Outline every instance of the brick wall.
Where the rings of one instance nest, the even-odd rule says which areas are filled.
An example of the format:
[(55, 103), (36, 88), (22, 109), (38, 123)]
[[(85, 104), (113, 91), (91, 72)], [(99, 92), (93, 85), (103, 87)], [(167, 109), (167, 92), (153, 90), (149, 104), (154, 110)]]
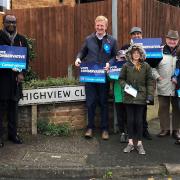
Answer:
[(85, 123), (86, 118), (86, 114), (85, 103), (83, 102), (79, 102), (77, 103), (65, 103), (50, 105), (39, 105), (38, 108), (38, 120), (46, 120), (51, 123), (57, 124), (68, 123), (70, 124), (71, 128), (76, 129), (81, 129), (85, 127), (86, 121)]
[[(37, 110), (38, 121), (43, 120), (45, 120), (51, 123), (57, 124), (68, 123), (72, 129), (82, 129), (86, 127), (87, 111), (85, 106), (85, 102), (74, 102), (72, 103), (68, 103), (50, 104), (38, 105)], [(18, 130), (20, 132), (31, 133), (31, 106), (20, 106), (19, 109)], [(110, 121), (110, 125), (112, 128), (113, 120), (113, 106), (111, 102), (110, 101), (109, 112), (110, 112), (109, 117)], [(100, 112), (98, 107), (97, 109), (95, 121), (96, 121), (96, 126), (99, 127)]]
[(22, 9), (26, 8), (39, 7), (45, 7), (50, 6), (59, 5), (59, 0), (21, 0), (21, 2), (18, 1), (20, 0), (12, 0), (12, 9)]
[[(19, 1), (20, 0), (12, 0), (12, 9), (21, 9), (28, 8), (43, 7), (53, 6), (60, 5), (60, 1), (58, 0), (21, 0), (21, 4)], [(74, 6), (75, 4), (75, 0), (64, 0), (63, 3), (63, 4), (68, 5)]]
[(18, 123), (18, 131), (23, 132), (31, 133), (31, 106), (22, 106), (20, 107), (19, 108)]

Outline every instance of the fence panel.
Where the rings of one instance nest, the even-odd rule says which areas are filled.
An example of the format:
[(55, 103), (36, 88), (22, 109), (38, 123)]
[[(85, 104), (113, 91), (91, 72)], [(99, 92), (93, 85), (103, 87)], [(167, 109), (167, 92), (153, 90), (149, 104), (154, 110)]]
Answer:
[(37, 55), (36, 59), (32, 63), (32, 67), (38, 74), (41, 78), (45, 78), (48, 76), (56, 77), (61, 76), (67, 76), (67, 67), (74, 55), (74, 8), (66, 6), (56, 7), (36, 8), (20, 10), (13, 10), (12, 13), (16, 15), (18, 19), (18, 31), (23, 34), (35, 39), (36, 55)]
[[(74, 7), (65, 6), (49, 7), (44, 8), (22, 9), (13, 10), (10, 12), (17, 16), (18, 20), (18, 31), (23, 34), (35, 39), (35, 45), (37, 57), (32, 64), (33, 69), (37, 72), (39, 76), (43, 79), (49, 76), (54, 77), (62, 76), (67, 76), (68, 72), (68, 65), (74, 64), (75, 57), (81, 46), (86, 36), (94, 31), (94, 20), (97, 15), (104, 15), (108, 18), (109, 22), (108, 32), (111, 34), (112, 28), (112, 0), (103, 1), (91, 3), (79, 4)], [(180, 8), (178, 8), (161, 3), (155, 0), (118, 0), (118, 39), (119, 47), (130, 41), (129, 30), (134, 26), (139, 26), (142, 28), (144, 37), (164, 37), (169, 29), (179, 30), (180, 24), (179, 18), (180, 12)]]
[(169, 29), (171, 29), (179, 31), (180, 25), (179, 17), (180, 15), (180, 8), (179, 8), (162, 3), (158, 1), (154, 0), (149, 1), (143, 0), (142, 11), (142, 26), (144, 37), (162, 37), (164, 41), (164, 39)]

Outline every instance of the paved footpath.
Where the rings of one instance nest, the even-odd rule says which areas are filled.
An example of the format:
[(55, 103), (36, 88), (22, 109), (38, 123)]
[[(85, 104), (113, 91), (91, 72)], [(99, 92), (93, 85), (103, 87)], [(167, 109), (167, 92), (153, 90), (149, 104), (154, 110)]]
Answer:
[(153, 140), (144, 140), (144, 146), (147, 153), (146, 155), (138, 155), (136, 151), (128, 154), (121, 152), (126, 145), (119, 142), (119, 134), (112, 134), (109, 141), (105, 141), (101, 140), (99, 132), (98, 131), (93, 139), (89, 140), (84, 139), (82, 132), (75, 132), (71, 137), (49, 137), (40, 135), (34, 136), (29, 136), (25, 137), (25, 143), (21, 145), (17, 145), (13, 144), (9, 141), (5, 142), (5, 147), (0, 150), (0, 177), (9, 178), (39, 179), (43, 178), (48, 179), (81, 179), (104, 178), (122, 179), (122, 177), (129, 180), (134, 176), (134, 180), (138, 177), (143, 176), (143, 177), (160, 176), (170, 174), (175, 175), (174, 179), (180, 175), (180, 160), (179, 156), (180, 152), (180, 146), (175, 145), (172, 137), (159, 138), (155, 136), (159, 131), (159, 124), (157, 120), (150, 121), (150, 131), (153, 135)]

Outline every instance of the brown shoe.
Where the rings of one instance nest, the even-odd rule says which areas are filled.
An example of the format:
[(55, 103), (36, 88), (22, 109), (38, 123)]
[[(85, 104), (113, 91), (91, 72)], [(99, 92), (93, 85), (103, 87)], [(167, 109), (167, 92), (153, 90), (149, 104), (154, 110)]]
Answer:
[(92, 129), (87, 129), (86, 134), (85, 132), (85, 137), (88, 138), (92, 138), (93, 137), (92, 133)]
[(102, 139), (104, 140), (108, 140), (109, 139), (109, 135), (108, 131), (103, 131), (102, 134)]
[(171, 135), (170, 134), (170, 130), (162, 130), (157, 136), (159, 137), (163, 137)]

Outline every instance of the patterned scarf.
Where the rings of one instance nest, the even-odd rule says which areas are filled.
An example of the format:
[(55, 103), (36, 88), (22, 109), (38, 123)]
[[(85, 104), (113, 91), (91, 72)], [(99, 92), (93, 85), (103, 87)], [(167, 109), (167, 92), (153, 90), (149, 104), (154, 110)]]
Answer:
[(14, 40), (17, 34), (17, 31), (15, 31), (15, 32), (11, 34), (5, 29), (3, 29), (3, 31), (8, 37), (11, 43), (11, 47), (14, 43)]

